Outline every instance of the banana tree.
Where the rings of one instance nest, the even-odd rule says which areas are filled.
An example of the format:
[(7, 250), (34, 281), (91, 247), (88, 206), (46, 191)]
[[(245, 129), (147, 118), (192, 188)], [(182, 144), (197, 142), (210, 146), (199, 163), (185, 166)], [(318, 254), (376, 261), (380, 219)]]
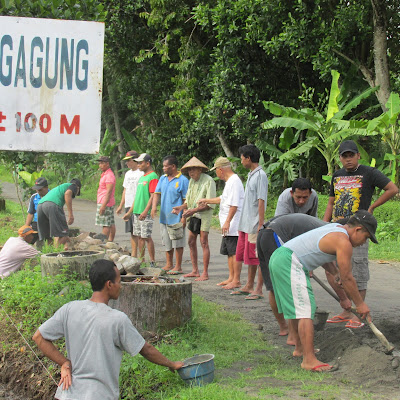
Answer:
[(349, 137), (373, 135), (377, 133), (367, 129), (368, 121), (356, 119), (352, 117), (346, 120), (344, 118), (354, 111), (359, 104), (377, 90), (377, 88), (369, 88), (364, 91), (352, 99), (348, 100), (347, 92), (345, 87), (339, 88), (339, 79), (340, 75), (337, 71), (332, 70), (332, 80), (328, 105), (325, 111), (324, 115), (316, 110), (308, 108), (297, 109), (280, 105), (270, 101), (263, 102), (264, 106), (273, 114), (277, 116), (261, 125), (265, 130), (280, 128), (293, 128), (298, 132), (305, 131), (305, 139), (286, 152), (279, 156), (279, 160), (295, 159), (309, 151), (312, 148), (317, 149), (325, 159), (329, 177), (333, 174), (333, 170), (340, 142)]
[(367, 126), (367, 130), (374, 134), (379, 134), (381, 137), (383, 142), (387, 143), (390, 149), (390, 153), (386, 153), (384, 159), (389, 161), (389, 166), (391, 173), (391, 180), (399, 186), (399, 171), (400, 161), (400, 135), (399, 131), (400, 127), (399, 117), (400, 113), (400, 95), (392, 92), (389, 97), (386, 107), (387, 111), (369, 122)]

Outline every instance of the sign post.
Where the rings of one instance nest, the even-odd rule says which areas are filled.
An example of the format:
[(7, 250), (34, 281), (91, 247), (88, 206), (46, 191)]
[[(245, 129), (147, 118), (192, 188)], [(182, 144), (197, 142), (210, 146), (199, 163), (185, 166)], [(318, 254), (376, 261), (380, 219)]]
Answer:
[(75, 153), (98, 153), (100, 141), (104, 43), (104, 23), (93, 22), (11, 17), (0, 17), (0, 150)]

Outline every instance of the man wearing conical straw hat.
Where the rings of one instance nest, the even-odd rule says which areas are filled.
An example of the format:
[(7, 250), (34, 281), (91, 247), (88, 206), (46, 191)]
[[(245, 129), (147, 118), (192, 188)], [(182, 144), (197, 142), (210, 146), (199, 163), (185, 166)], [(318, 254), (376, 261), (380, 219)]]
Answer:
[[(212, 198), (216, 196), (216, 188), (214, 180), (204, 172), (208, 171), (208, 167), (195, 157), (193, 157), (180, 169), (183, 174), (189, 175), (190, 179), (185, 202), (180, 206), (174, 207), (172, 213), (178, 214), (183, 210), (183, 217), (187, 219), (187, 225), (189, 232), (189, 237), (188, 242), (192, 264), (192, 272), (183, 276), (186, 277), (195, 277), (197, 281), (204, 281), (209, 279), (208, 272), (208, 268), (210, 256), (210, 251), (208, 241), (208, 236), (210, 228), (214, 205), (198, 204), (198, 201), (203, 198)], [(200, 241), (203, 252), (203, 271), (200, 276), (198, 265), (197, 238), (200, 234)]]

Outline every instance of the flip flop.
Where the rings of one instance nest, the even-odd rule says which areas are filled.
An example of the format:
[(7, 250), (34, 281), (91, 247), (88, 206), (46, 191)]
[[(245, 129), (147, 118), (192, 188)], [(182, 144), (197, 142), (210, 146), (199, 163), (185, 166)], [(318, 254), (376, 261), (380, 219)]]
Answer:
[(329, 323), (339, 323), (346, 322), (350, 321), (350, 319), (341, 317), (340, 315), (337, 315), (333, 317), (332, 318), (327, 320), (326, 322)]
[(169, 275), (180, 275), (185, 273), (182, 271), (170, 271), (166, 273)]
[(247, 296), (246, 295), (245, 300), (256, 300), (263, 299), (264, 297), (264, 296), (256, 294), (254, 294), (252, 295)]
[[(310, 370), (310, 371), (315, 372), (327, 372), (329, 371), (334, 367), (329, 364), (323, 363), (325, 364), (321, 364), (316, 366), (311, 369)], [(332, 367), (328, 370), (321, 370), (319, 369), (323, 367)]]
[(229, 294), (231, 295), (248, 295), (251, 293), (247, 291), (237, 290), (238, 291), (234, 291)]
[(345, 326), (345, 328), (349, 328), (354, 329), (362, 328), (365, 324), (357, 321), (349, 320), (349, 321)]

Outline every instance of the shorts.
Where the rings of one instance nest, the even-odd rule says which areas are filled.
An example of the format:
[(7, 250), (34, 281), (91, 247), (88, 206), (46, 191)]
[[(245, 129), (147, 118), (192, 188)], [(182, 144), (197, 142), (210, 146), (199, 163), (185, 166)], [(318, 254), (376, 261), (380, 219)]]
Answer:
[(165, 248), (165, 251), (169, 251), (173, 249), (181, 248), (185, 247), (186, 239), (185, 234), (186, 230), (184, 228), (183, 231), (183, 238), (176, 240), (171, 240), (168, 233), (167, 226), (167, 225), (160, 223), (160, 230), (162, 243)]
[[(125, 222), (125, 233), (129, 233), (128, 232), (132, 234), (133, 230), (132, 226), (133, 222), (133, 215), (126, 221)], [(127, 213), (129, 211), (130, 207), (125, 207), (125, 213)]]
[(271, 229), (260, 229), (257, 239), (257, 251), (259, 262), (265, 286), (268, 291), (273, 291), (273, 287), (272, 282), (270, 277), (269, 264), (270, 258), (273, 253), (278, 247), (274, 237), (274, 231)]
[(256, 243), (250, 243), (248, 240), (248, 234), (241, 231), (239, 231), (239, 235), (238, 240), (236, 251), (236, 261), (240, 262), (244, 262), (244, 264), (249, 265), (255, 265), (255, 266), (259, 265), (259, 261), (256, 255)]
[(132, 215), (133, 223), (133, 236), (135, 236), (143, 238), (150, 238), (152, 234), (153, 226), (153, 220), (150, 215), (147, 215), (145, 219), (140, 221), (139, 216), (141, 214), (134, 214)]
[(368, 253), (369, 239), (367, 242), (360, 246), (353, 248), (352, 263), (352, 273), (357, 283), (358, 290), (366, 290), (370, 277), (368, 263)]
[(271, 255), (269, 265), (271, 280), (273, 285), (276, 302), (278, 307), (278, 311), (284, 315), (285, 319), (301, 319), (305, 318), (310, 319), (314, 318), (316, 307), (313, 291), (310, 282), (309, 271), (304, 268), (292, 250), (282, 246), (280, 247)]
[(49, 239), (53, 237), (68, 237), (68, 227), (65, 215), (63, 208), (52, 202), (48, 201), (39, 204), (37, 209), (38, 219), (39, 240)]
[(199, 235), (201, 230), (202, 220), (199, 218), (192, 216), (189, 220), (187, 226), (188, 230), (192, 232), (193, 234), (198, 235)]
[(102, 204), (97, 204), (97, 208), (96, 215), (95, 225), (108, 227), (114, 225), (115, 225), (114, 212), (114, 207), (106, 207), (105, 211), (103, 215), (100, 215), (99, 211), (102, 206)]
[(223, 236), (222, 239), (220, 249), (220, 254), (222, 255), (226, 255), (229, 257), (235, 255), (236, 253), (237, 244), (238, 240), (238, 236)]

